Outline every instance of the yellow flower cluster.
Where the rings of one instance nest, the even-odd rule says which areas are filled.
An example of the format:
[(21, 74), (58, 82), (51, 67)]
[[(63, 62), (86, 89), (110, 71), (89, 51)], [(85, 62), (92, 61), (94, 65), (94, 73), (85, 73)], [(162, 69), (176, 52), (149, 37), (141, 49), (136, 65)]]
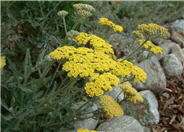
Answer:
[(132, 83), (126, 82), (125, 82), (121, 84), (120, 87), (124, 92), (130, 100), (130, 101), (135, 103), (137, 102), (135, 101), (142, 102), (144, 101), (142, 97), (136, 90), (136, 89), (133, 88), (131, 84)]
[(99, 24), (102, 25), (106, 25), (112, 28), (113, 28), (114, 32), (122, 32), (123, 31), (123, 27), (119, 25), (114, 24), (114, 23), (106, 18), (100, 18), (99, 20)]
[(166, 38), (168, 37), (168, 30), (165, 28), (156, 24), (152, 23), (151, 23), (147, 25), (146, 24), (142, 24), (138, 25), (138, 31), (144, 35), (147, 36), (147, 35), (151, 37), (155, 37)]
[(129, 78), (130, 76), (134, 76), (134, 80), (137, 82), (141, 81), (145, 83), (146, 77), (146, 73), (140, 68), (136, 66), (135, 66), (130, 62), (126, 60), (122, 62), (121, 63), (122, 59), (116, 60), (112, 59), (112, 56), (109, 55), (109, 53), (113, 54), (113, 49), (112, 49), (110, 44), (107, 43), (102, 39), (94, 35), (90, 35), (83, 33), (80, 34), (80, 35), (76, 37), (77, 42), (78, 40), (78, 45), (84, 44), (87, 43), (86, 38), (89, 42), (90, 39), (90, 46), (94, 47), (94, 49), (90, 49), (86, 47), (82, 47), (76, 48), (72, 46), (66, 46), (60, 47), (56, 49), (52, 52), (50, 53), (50, 57), (57, 60), (66, 60), (66, 61), (62, 68), (67, 72), (69, 77), (75, 77), (75, 78), (79, 76), (82, 78), (87, 77), (90, 81), (86, 83), (85, 88), (86, 92), (90, 97), (102, 95), (103, 94), (105, 90), (112, 90), (112, 86), (115, 86), (119, 84), (119, 76)]
[(146, 78), (147, 78), (147, 74), (140, 68), (138, 66), (134, 66), (133, 63), (129, 62), (130, 61), (124, 60), (122, 63), (120, 58), (115, 66), (115, 68), (112, 68), (111, 73), (117, 76), (119, 76), (123, 77), (128, 78), (132, 75), (134, 76), (134, 81), (137, 82), (145, 82)]
[(91, 13), (95, 11), (94, 7), (88, 4), (84, 4), (80, 3), (78, 4), (74, 4), (73, 6), (75, 9), (78, 15), (82, 17), (88, 17), (92, 15), (93, 14)]
[(141, 39), (144, 39), (144, 37), (142, 33), (140, 31), (136, 30), (132, 32), (134, 34)]
[[(85, 89), (87, 94), (91, 97), (95, 96), (99, 96), (104, 94), (104, 90), (105, 90), (108, 91), (106, 90), (112, 91), (112, 86), (115, 86), (119, 84), (120, 82), (119, 78), (116, 76), (110, 73), (104, 73), (100, 75), (98, 73), (94, 73), (94, 75), (93, 75), (89, 78), (91, 81), (86, 83)], [(92, 81), (93, 80), (95, 81)]]
[(91, 130), (79, 128), (77, 131), (78, 132), (98, 132), (95, 130)]
[(100, 96), (100, 104), (102, 105), (104, 113), (105, 111), (106, 113), (106, 114), (112, 118), (113, 117), (120, 117), (124, 115), (124, 112), (122, 108), (111, 96), (107, 95), (104, 95)]
[(1, 56), (1, 68), (5, 68), (4, 67), (6, 64), (6, 57), (5, 56)]
[[(163, 51), (161, 47), (154, 45), (152, 42), (148, 41), (142, 46), (146, 49), (150, 48), (150, 51), (154, 53), (154, 54), (158, 54), (158, 53), (162, 54), (162, 50)], [(141, 39), (137, 41), (139, 42), (140, 46), (145, 40)]]
[(82, 45), (86, 45), (88, 41), (89, 43), (90, 41), (90, 45), (97, 51), (101, 51), (108, 54), (111, 53), (109, 54), (114, 54), (114, 52), (112, 48), (111, 44), (108, 43), (104, 40), (96, 36), (96, 35), (84, 33), (82, 32), (76, 37), (77, 43), (79, 46)]

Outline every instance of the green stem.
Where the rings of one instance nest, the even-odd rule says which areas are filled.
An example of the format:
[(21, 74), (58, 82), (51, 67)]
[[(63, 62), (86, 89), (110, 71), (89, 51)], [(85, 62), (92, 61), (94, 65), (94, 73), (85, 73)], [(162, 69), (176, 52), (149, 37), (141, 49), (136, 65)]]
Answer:
[(51, 82), (46, 91), (45, 94), (49, 92), (48, 91), (52, 85), (53, 82), (59, 69), (61, 64), (62, 64), (62, 61), (60, 61), (58, 66), (52, 78)]
[(76, 21), (76, 22), (72, 28), (72, 30), (76, 30), (74, 29), (78, 26), (80, 19), (79, 17)]
[(61, 17), (63, 18), (63, 23), (66, 36), (67, 36), (67, 30), (66, 26), (65, 17)]
[[(70, 80), (70, 81), (65, 87), (61, 88), (62, 86), (61, 84), (60, 86), (56, 92), (49, 96), (43, 101), (42, 100), (42, 104), (41, 102), (39, 106), (41, 106), (47, 102), (51, 97), (55, 97), (56, 96), (62, 91), (63, 91), (63, 89), (67, 88), (72, 84), (73, 85), (72, 81), (74, 80)], [(75, 80), (75, 82), (76, 82), (76, 81)]]
[(87, 102), (80, 106), (76, 111), (76, 113), (89, 103), (91, 101), (87, 101)]
[(127, 60), (132, 56), (141, 48), (142, 48), (142, 46), (149, 40), (147, 39), (139, 46), (127, 56), (121, 61), (124, 62), (122, 61)]

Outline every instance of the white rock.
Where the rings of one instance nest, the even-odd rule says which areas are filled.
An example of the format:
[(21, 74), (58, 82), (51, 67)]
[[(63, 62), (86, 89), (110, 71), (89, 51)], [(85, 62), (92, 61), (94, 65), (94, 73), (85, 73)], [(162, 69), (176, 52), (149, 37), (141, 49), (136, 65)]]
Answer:
[(177, 20), (171, 24), (171, 27), (177, 30), (179, 30), (183, 32), (184, 32), (184, 19), (179, 19), (181, 20)]
[(144, 132), (143, 128), (137, 120), (132, 117), (124, 115), (123, 117), (117, 118), (113, 118), (99, 125), (99, 128), (98, 126), (97, 131), (112, 132)]
[[(91, 130), (94, 130), (96, 127), (98, 122), (99, 121), (92, 118), (89, 118), (84, 120), (78, 121), (77, 120), (75, 124), (74, 125), (76, 131), (78, 128), (79, 128)], [(98, 109), (97, 105), (96, 104), (92, 104), (94, 105), (90, 107), (86, 110), (86, 113), (94, 111)], [(77, 109), (86, 102), (80, 102), (76, 104), (72, 107), (76, 109)], [(84, 118), (85, 116), (85, 118), (93, 116), (93, 114), (91, 113), (89, 114), (83, 115)]]
[(159, 119), (158, 104), (157, 100), (154, 94), (149, 90), (145, 90), (138, 93), (144, 98), (144, 102), (142, 103), (133, 103), (129, 101), (122, 101), (120, 104), (124, 110), (125, 114), (133, 117), (138, 120), (141, 124), (145, 126), (150, 125), (157, 124), (159, 121)]
[(144, 127), (143, 125), (144, 131), (145, 132), (152, 132), (151, 128), (147, 127)]
[(159, 45), (163, 50), (163, 53), (161, 54), (154, 55), (160, 60), (171, 51), (171, 48), (176, 45), (178, 45), (170, 40), (164, 40), (160, 42)]
[(173, 45), (171, 48), (171, 50), (172, 48), (171, 53), (175, 54), (175, 56), (179, 59), (181, 63), (184, 63), (184, 52), (183, 54), (182, 50), (179, 45), (175, 44), (177, 45)]
[(124, 94), (120, 87), (120, 85), (117, 86), (112, 88), (114, 89), (111, 91), (109, 91), (105, 92), (105, 96), (106, 95), (112, 96), (115, 100), (118, 96), (118, 100), (120, 101), (124, 99)]
[(166, 74), (170, 76), (181, 75), (183, 70), (183, 67), (181, 63), (178, 59), (174, 54), (170, 54), (166, 56), (165, 56), (163, 60), (163, 67)]
[(166, 78), (163, 70), (158, 60), (155, 56), (152, 56), (152, 57), (138, 64), (138, 66), (144, 70), (147, 74), (147, 78), (146, 83), (133, 83), (133, 85), (136, 89), (141, 90), (147, 90), (147, 89), (151, 90), (155, 93), (158, 93), (164, 90), (165, 90), (166, 86)]
[(143, 51), (143, 55), (142, 53), (143, 59), (147, 59), (149, 54), (149, 51)]

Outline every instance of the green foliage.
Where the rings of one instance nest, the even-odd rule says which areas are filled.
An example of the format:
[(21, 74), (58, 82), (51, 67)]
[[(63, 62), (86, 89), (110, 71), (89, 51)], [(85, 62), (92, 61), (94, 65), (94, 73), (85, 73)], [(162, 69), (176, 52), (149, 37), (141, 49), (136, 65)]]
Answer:
[(184, 2), (178, 2), (180, 1), (175, 2), (159, 1), (153, 2), (155, 1), (149, 2), (145, 2), (147, 1), (141, 2), (132, 2), (124, 1), (119, 3), (119, 10), (117, 14), (122, 21), (125, 28), (125, 32), (128, 31), (132, 31), (132, 29), (135, 29), (137, 25), (144, 23), (146, 24), (149, 23), (155, 23), (160, 24), (162, 25), (173, 21), (182, 17), (182, 13), (184, 12)]
[[(79, 2), (72, 1), (74, 2), (39, 1), (35, 2), (31, 1), (25, 2), (18, 1), (20, 2), (1, 2), (2, 20), (2, 32), (1, 45), (2, 43), (1, 53), (7, 57), (7, 64), (4, 69), (1, 70), (1, 104), (2, 130), (5, 132), (20, 131), (27, 132), (31, 131), (35, 132), (42, 131), (46, 132), (57, 131), (62, 127), (67, 128), (72, 128), (75, 121), (83, 119), (82, 115), (85, 109), (80, 109), (76, 110), (73, 105), (80, 101), (88, 101), (89, 103), (85, 108), (87, 109), (96, 99), (87, 97), (85, 91), (83, 88), (86, 80), (69, 78), (66, 76), (66, 72), (62, 71), (61, 66), (64, 62), (56, 62), (52, 60), (47, 56), (50, 51), (57, 47), (65, 45), (69, 45), (66, 40), (62, 18), (58, 17), (57, 12), (64, 9), (70, 13), (66, 18), (68, 32), (78, 22), (76, 29), (89, 33), (89, 32), (103, 35), (104, 38), (108, 38), (111, 34), (111, 32), (102, 31), (97, 22), (100, 17), (106, 17), (119, 24), (124, 26), (126, 31), (130, 31), (135, 28), (138, 24), (143, 23), (154, 22), (160, 24), (164, 24), (181, 17), (181, 13), (183, 11), (183, 2), (155, 2), (122, 2), (118, 3), (112, 2), (88, 2), (96, 8), (96, 12), (93, 17), (78, 20), (74, 12), (72, 5)], [(98, 110), (94, 116), (99, 116)]]

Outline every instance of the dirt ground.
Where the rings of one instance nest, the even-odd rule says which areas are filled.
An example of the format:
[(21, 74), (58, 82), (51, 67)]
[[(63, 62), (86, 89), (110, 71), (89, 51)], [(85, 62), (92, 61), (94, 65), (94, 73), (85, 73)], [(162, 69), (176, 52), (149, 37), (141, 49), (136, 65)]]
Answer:
[(152, 126), (152, 132), (184, 132), (184, 71), (183, 74), (180, 76), (167, 76), (167, 90), (163, 92), (157, 97), (159, 105), (160, 120), (159, 124)]

